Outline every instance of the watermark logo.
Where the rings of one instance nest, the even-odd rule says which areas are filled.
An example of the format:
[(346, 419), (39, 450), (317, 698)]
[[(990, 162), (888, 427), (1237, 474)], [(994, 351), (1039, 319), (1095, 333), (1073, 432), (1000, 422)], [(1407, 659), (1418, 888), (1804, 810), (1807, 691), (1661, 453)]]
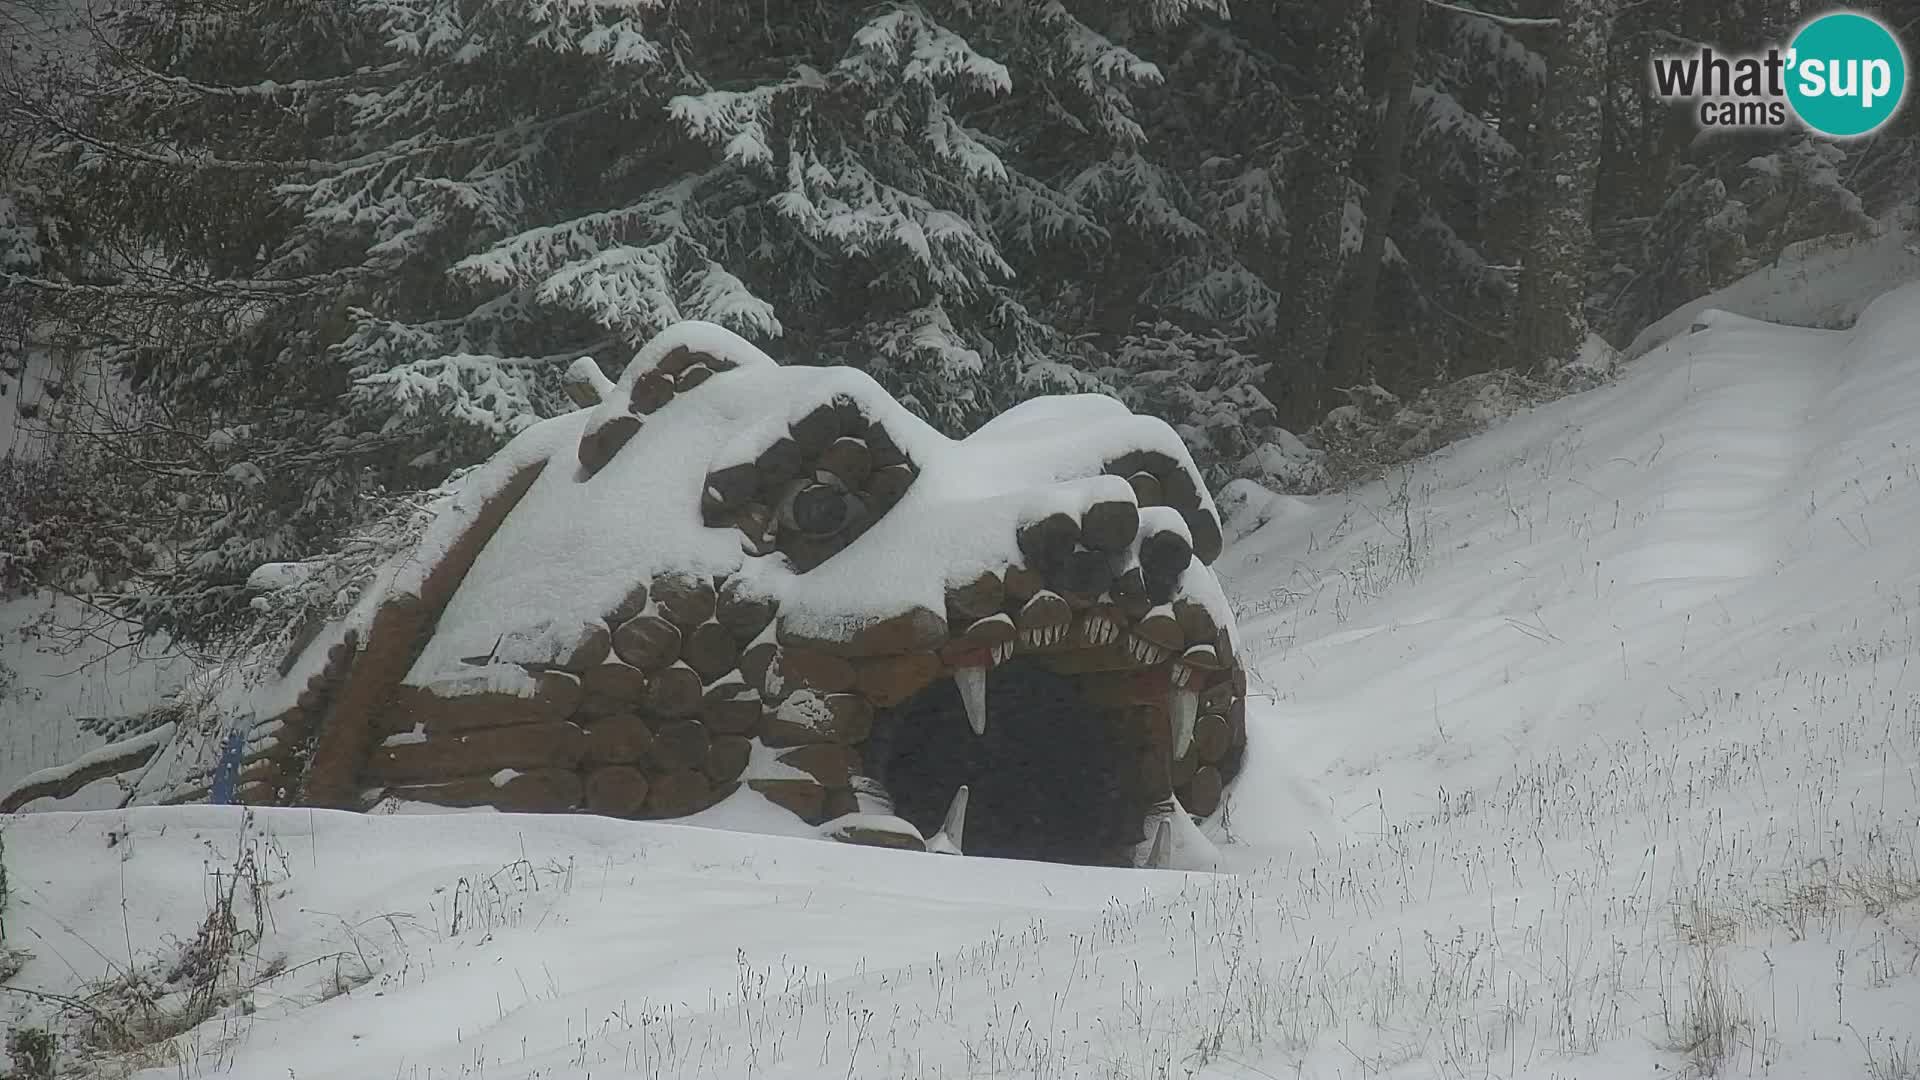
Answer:
[(1784, 128), (1792, 116), (1817, 133), (1843, 139), (1871, 133), (1887, 122), (1899, 108), (1907, 89), (1907, 61), (1902, 47), (1889, 28), (1871, 16), (1844, 11), (1819, 16), (1803, 26), (1784, 50), (1776, 46), (1754, 54), (1722, 54), (1705, 47), (1696, 54), (1655, 57), (1652, 62), (1654, 91), (1664, 98), (1694, 102), (1701, 126), (1719, 128)]

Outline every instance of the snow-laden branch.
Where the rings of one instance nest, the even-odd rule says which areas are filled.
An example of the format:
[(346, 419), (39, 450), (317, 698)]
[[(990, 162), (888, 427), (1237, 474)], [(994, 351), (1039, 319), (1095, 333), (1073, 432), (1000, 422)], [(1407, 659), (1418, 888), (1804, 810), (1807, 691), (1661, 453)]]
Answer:
[(1547, 27), (1561, 25), (1561, 20), (1556, 17), (1523, 17), (1499, 15), (1438, 0), (1425, 0), (1432, 6), (1453, 12), (1480, 18), (1505, 26), (1518, 27)]

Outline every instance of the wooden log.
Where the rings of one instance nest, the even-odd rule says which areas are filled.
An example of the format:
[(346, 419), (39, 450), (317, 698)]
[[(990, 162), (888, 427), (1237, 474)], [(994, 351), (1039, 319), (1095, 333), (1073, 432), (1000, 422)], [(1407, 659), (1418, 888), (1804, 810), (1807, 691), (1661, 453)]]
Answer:
[(494, 688), (489, 675), (445, 678), (425, 686), (401, 685), (395, 689), (375, 729), (378, 733), (389, 734), (419, 729), (430, 735), (451, 735), (477, 729), (565, 720), (576, 712), (585, 697), (578, 678), (568, 673), (553, 671), (532, 674), (532, 693), (525, 695)]
[(947, 639), (947, 624), (944, 616), (923, 607), (915, 606), (895, 616), (846, 627), (850, 633), (836, 630), (828, 637), (811, 628), (803, 629), (784, 615), (778, 622), (776, 635), (783, 647), (794, 646), (810, 648), (852, 658), (932, 651)]
[(639, 816), (645, 809), (650, 790), (650, 786), (646, 775), (638, 769), (627, 765), (609, 765), (594, 770), (587, 777), (584, 793), (586, 808), (594, 813), (609, 816), (627, 818)]
[(563, 376), (563, 388), (568, 397), (577, 409), (598, 407), (602, 402), (599, 387), (591, 376), (591, 372), (598, 369), (573, 366)]
[(698, 713), (702, 706), (705, 681), (688, 665), (681, 660), (657, 672), (650, 681), (646, 705), (653, 714), (665, 717), (686, 717)]
[(809, 824), (817, 825), (826, 819), (823, 815), (826, 799), (826, 789), (811, 780), (789, 779), (751, 779), (746, 786), (760, 794), (770, 802), (787, 810)]
[(680, 572), (670, 572), (656, 577), (651, 588), (653, 602), (660, 614), (685, 634), (690, 634), (703, 623), (714, 617), (717, 606), (717, 592), (711, 581), (706, 578)]
[(733, 637), (726, 628), (716, 621), (708, 621), (697, 626), (686, 640), (684, 648), (685, 660), (706, 682), (711, 682), (735, 669), (739, 659), (739, 653)]
[(763, 557), (776, 551), (778, 538), (774, 511), (763, 503), (752, 503), (735, 515), (734, 525), (742, 534), (742, 550), (755, 557)]
[(1201, 642), (1189, 646), (1183, 651), (1179, 659), (1182, 664), (1209, 672), (1217, 671), (1221, 668), (1214, 645), (1210, 642)]
[(987, 617), (1000, 611), (1005, 600), (1005, 585), (1000, 575), (989, 569), (966, 583), (949, 587), (946, 596), (950, 622), (962, 623)]
[(852, 688), (856, 681), (856, 671), (853, 663), (844, 657), (813, 649), (794, 646), (781, 649), (778, 661), (780, 675), (787, 687), (806, 687), (824, 693), (842, 692)]
[(1158, 605), (1132, 625), (1130, 633), (1170, 652), (1179, 653), (1185, 648), (1185, 639), (1178, 622), (1172, 612), (1170, 605)]
[(828, 788), (823, 814), (824, 822), (830, 822), (845, 816), (860, 813), (861, 809), (858, 795), (850, 788)]
[(505, 768), (572, 768), (578, 765), (584, 752), (584, 734), (580, 728), (563, 720), (544, 723), (482, 729), (459, 735), (391, 746), (378, 746), (370, 756), (367, 773), (377, 783), (404, 783), (488, 773)]
[(899, 502), (911, 486), (917, 474), (914, 468), (907, 464), (891, 464), (875, 468), (869, 478), (865, 489), (869, 506), (877, 516), (884, 513)]
[(1015, 619), (1016, 627), (1021, 633), (1023, 641), (1036, 632), (1045, 631), (1058, 631), (1071, 624), (1073, 617), (1072, 609), (1065, 599), (1053, 591), (1044, 589), (1036, 593), (1025, 602)]
[(647, 679), (643, 671), (616, 660), (591, 668), (581, 676), (581, 701), (575, 715), (587, 720), (628, 714), (646, 700)]
[(368, 754), (379, 719), (393, 691), (413, 664), (421, 635), (428, 633), (488, 541), (542, 472), (546, 463), (543, 459), (519, 469), (499, 491), (485, 499), (464, 530), (427, 573), (415, 595), (393, 597), (380, 605), (368, 630), (363, 647), (332, 697), (327, 723), (317, 735), (299, 799), (306, 805), (340, 808), (360, 807), (360, 772)]
[(491, 662), (517, 664), (532, 670), (551, 669), (580, 673), (608, 659), (611, 635), (605, 623), (599, 620), (582, 623), (545, 619), (502, 635), (495, 643)]
[(649, 762), (654, 741), (653, 733), (639, 715), (631, 712), (593, 720), (584, 733), (582, 762), (589, 766), (608, 764), (640, 764)]
[(1085, 512), (1080, 523), (1080, 542), (1093, 551), (1116, 553), (1127, 550), (1138, 536), (1139, 508), (1134, 502), (1114, 500), (1096, 503)]
[(1129, 475), (1138, 471), (1147, 471), (1163, 478), (1169, 472), (1181, 467), (1176, 458), (1169, 454), (1155, 449), (1135, 449), (1127, 452), (1109, 463), (1107, 471), (1122, 475)]
[(861, 695), (852, 693), (827, 694), (826, 701), (831, 716), (830, 727), (833, 734), (839, 741), (848, 744), (864, 743), (871, 734), (874, 716), (874, 709), (871, 703)]
[(768, 699), (778, 699), (780, 687), (770, 680), (770, 676), (777, 676), (779, 671), (778, 664), (779, 648), (773, 640), (759, 640), (743, 649), (738, 669), (746, 685)]
[(783, 436), (777, 439), (760, 453), (755, 462), (760, 474), (762, 492), (771, 492), (799, 476), (804, 463), (803, 450), (793, 438)]
[(714, 786), (704, 773), (695, 769), (683, 769), (654, 774), (650, 779), (646, 810), (650, 815), (658, 817), (679, 817), (698, 812), (710, 803)]
[(1234, 696), (1231, 678), (1215, 682), (1203, 691), (1200, 698), (1200, 708), (1205, 711), (1220, 713), (1224, 712)]
[(626, 663), (645, 672), (653, 673), (664, 670), (678, 659), (682, 644), (682, 635), (679, 628), (662, 616), (655, 614), (643, 614), (623, 622), (613, 633), (613, 651)]
[(685, 393), (701, 385), (713, 375), (712, 369), (702, 364), (697, 364), (688, 368), (676, 377), (674, 382), (676, 393)]
[(756, 730), (760, 724), (764, 707), (760, 695), (742, 680), (728, 679), (709, 687), (703, 697), (701, 720), (713, 733), (746, 735)]
[(1143, 508), (1164, 505), (1164, 496), (1159, 479), (1153, 473), (1144, 470), (1134, 472), (1127, 476), (1127, 480), (1134, 493), (1137, 507)]
[(1192, 560), (1192, 549), (1187, 539), (1177, 532), (1167, 529), (1149, 533), (1140, 543), (1139, 563), (1150, 581), (1156, 576), (1175, 582), (1186, 569)]
[(1212, 642), (1218, 629), (1211, 614), (1203, 604), (1186, 597), (1181, 597), (1173, 600), (1173, 612), (1187, 640), (1193, 642)]
[(1181, 511), (1197, 510), (1201, 504), (1199, 484), (1186, 467), (1176, 462), (1165, 468), (1158, 470), (1162, 488), (1167, 505)]
[(1005, 603), (1016, 610), (1018, 605), (1022, 605), (1034, 595), (1045, 588), (1045, 578), (1039, 571), (1023, 566), (1012, 566), (1007, 569), (1004, 576)]
[(1212, 815), (1219, 807), (1223, 790), (1223, 781), (1219, 771), (1211, 765), (1199, 767), (1187, 785), (1187, 793), (1181, 803), (1189, 813), (1205, 817)]
[(1053, 577), (1080, 539), (1080, 523), (1066, 513), (1054, 513), (1019, 527), (1016, 532), (1016, 541), (1027, 565)]
[(703, 771), (716, 783), (724, 783), (738, 779), (749, 764), (752, 750), (752, 741), (743, 735), (717, 735), (712, 738)]
[(605, 466), (641, 429), (641, 419), (623, 412), (581, 434), (578, 449), (578, 455), (581, 466), (587, 476), (592, 476)]
[(1201, 761), (1209, 764), (1216, 763), (1224, 757), (1231, 748), (1232, 744), (1230, 725), (1223, 715), (1207, 713), (1196, 718), (1194, 741)]
[(670, 374), (656, 370), (644, 373), (636, 378), (630, 390), (629, 404), (631, 411), (642, 416), (654, 413), (671, 401), (675, 393), (675, 388)]
[(1203, 508), (1198, 508), (1191, 510), (1183, 510), (1182, 515), (1193, 538), (1192, 544), (1195, 556), (1205, 565), (1211, 565), (1220, 555), (1224, 546), (1224, 539), (1221, 527), (1215, 514)]
[(932, 683), (941, 674), (942, 666), (939, 657), (931, 653), (910, 653), (896, 656), (865, 660), (856, 665), (855, 689), (873, 705), (884, 708), (895, 706), (909, 699)]
[(1116, 609), (1130, 621), (1144, 617), (1154, 605), (1149, 596), (1144, 576), (1140, 568), (1135, 566), (1118, 575), (1110, 591)]
[(705, 726), (690, 718), (665, 721), (654, 726), (650, 758), (656, 768), (664, 770), (683, 769), (700, 769), (704, 767), (711, 744), (711, 737)]
[(730, 512), (735, 511), (751, 501), (760, 487), (760, 475), (753, 463), (739, 463), (712, 471), (707, 475), (704, 492), (714, 503)]
[(871, 475), (874, 467), (871, 453), (863, 440), (849, 436), (842, 436), (829, 444), (817, 459), (816, 468), (830, 473), (839, 478), (849, 491), (859, 491)]
[(801, 690), (763, 712), (757, 734), (763, 744), (771, 748), (784, 748), (834, 741), (832, 713), (824, 697), (809, 690)]
[(649, 598), (648, 585), (644, 582), (638, 582), (629, 588), (622, 600), (607, 615), (605, 620), (608, 625), (615, 628), (630, 619), (640, 614), (646, 608)]
[(832, 402), (823, 402), (799, 419), (789, 425), (789, 435), (807, 457), (814, 457), (822, 453), (837, 438), (846, 433), (843, 427), (843, 415), (835, 409)]
[(859, 756), (848, 748), (837, 744), (814, 744), (782, 752), (778, 758), (781, 763), (801, 770), (813, 776), (823, 787), (831, 789), (847, 787), (860, 766)]
[(1103, 552), (1078, 547), (1066, 557), (1052, 581), (1065, 598), (1077, 608), (1084, 608), (1095, 602), (1099, 596), (1110, 589), (1114, 580), (1111, 557)]
[[(978, 647), (989, 647), (1013, 640), (1024, 626), (1007, 613), (997, 612), (993, 615), (973, 621), (955, 642)], [(1053, 595), (1042, 590), (1027, 602), (1030, 607), (1041, 595)]]
[(671, 376), (676, 375), (699, 362), (703, 354), (697, 354), (687, 346), (681, 345), (674, 348), (664, 355), (654, 366), (653, 370)]
[(715, 618), (729, 633), (737, 644), (744, 647), (760, 635), (772, 621), (776, 611), (776, 602), (772, 597), (760, 592), (744, 578), (736, 576), (728, 579), (717, 592)]
[(909, 459), (883, 424), (874, 421), (866, 424), (863, 430), (858, 433), (869, 448), (877, 468), (893, 465), (910, 464)]

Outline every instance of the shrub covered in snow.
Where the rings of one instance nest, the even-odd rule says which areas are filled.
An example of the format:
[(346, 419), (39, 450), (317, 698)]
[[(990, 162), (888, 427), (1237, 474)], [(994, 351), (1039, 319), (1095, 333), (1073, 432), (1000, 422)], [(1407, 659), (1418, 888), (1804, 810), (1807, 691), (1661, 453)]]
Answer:
[(89, 592), (105, 587), (152, 563), (150, 543), (158, 537), (161, 524), (142, 512), (146, 502), (136, 496), (126, 470), (110, 470), (84, 453), (72, 453), (36, 458), (0, 457), (0, 599), (47, 587)]

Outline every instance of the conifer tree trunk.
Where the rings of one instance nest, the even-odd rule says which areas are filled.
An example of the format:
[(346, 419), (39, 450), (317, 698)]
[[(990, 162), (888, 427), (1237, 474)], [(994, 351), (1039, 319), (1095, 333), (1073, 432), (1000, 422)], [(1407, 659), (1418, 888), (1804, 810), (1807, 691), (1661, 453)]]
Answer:
[(1554, 366), (1572, 359), (1588, 334), (1584, 306), (1587, 289), (1586, 265), (1592, 246), (1592, 210), (1601, 146), (1601, 96), (1613, 0), (1561, 0), (1558, 6), (1561, 23), (1552, 48), (1548, 81), (1541, 114), (1540, 162), (1535, 181), (1534, 227), (1521, 281), (1516, 360), (1520, 367)]
[(1343, 384), (1343, 373), (1331, 369), (1331, 343), (1337, 318), (1336, 299), (1341, 267), (1347, 181), (1357, 143), (1357, 128), (1364, 105), (1362, 34), (1366, 16), (1366, 4), (1315, 5), (1307, 40), (1314, 42), (1314, 71), (1327, 90), (1312, 109), (1307, 149), (1297, 154), (1292, 171), (1293, 200), (1292, 227), (1285, 278), (1294, 313), (1290, 321), (1290, 351), (1298, 368), (1293, 375), (1308, 388), (1304, 401), (1289, 393), (1280, 364), (1269, 381), (1268, 396), (1292, 420), (1317, 420), (1330, 405), (1329, 390)]
[(1367, 362), (1368, 331), (1374, 321), (1377, 290), (1393, 207), (1404, 178), (1402, 162), (1410, 122), (1415, 59), (1420, 17), (1426, 0), (1396, 0), (1393, 12), (1394, 34), (1385, 83), (1385, 109), (1375, 143), (1374, 163), (1365, 206), (1365, 232), (1354, 264), (1346, 314), (1337, 338), (1338, 361), (1334, 367), (1339, 376), (1357, 383), (1378, 377)]

